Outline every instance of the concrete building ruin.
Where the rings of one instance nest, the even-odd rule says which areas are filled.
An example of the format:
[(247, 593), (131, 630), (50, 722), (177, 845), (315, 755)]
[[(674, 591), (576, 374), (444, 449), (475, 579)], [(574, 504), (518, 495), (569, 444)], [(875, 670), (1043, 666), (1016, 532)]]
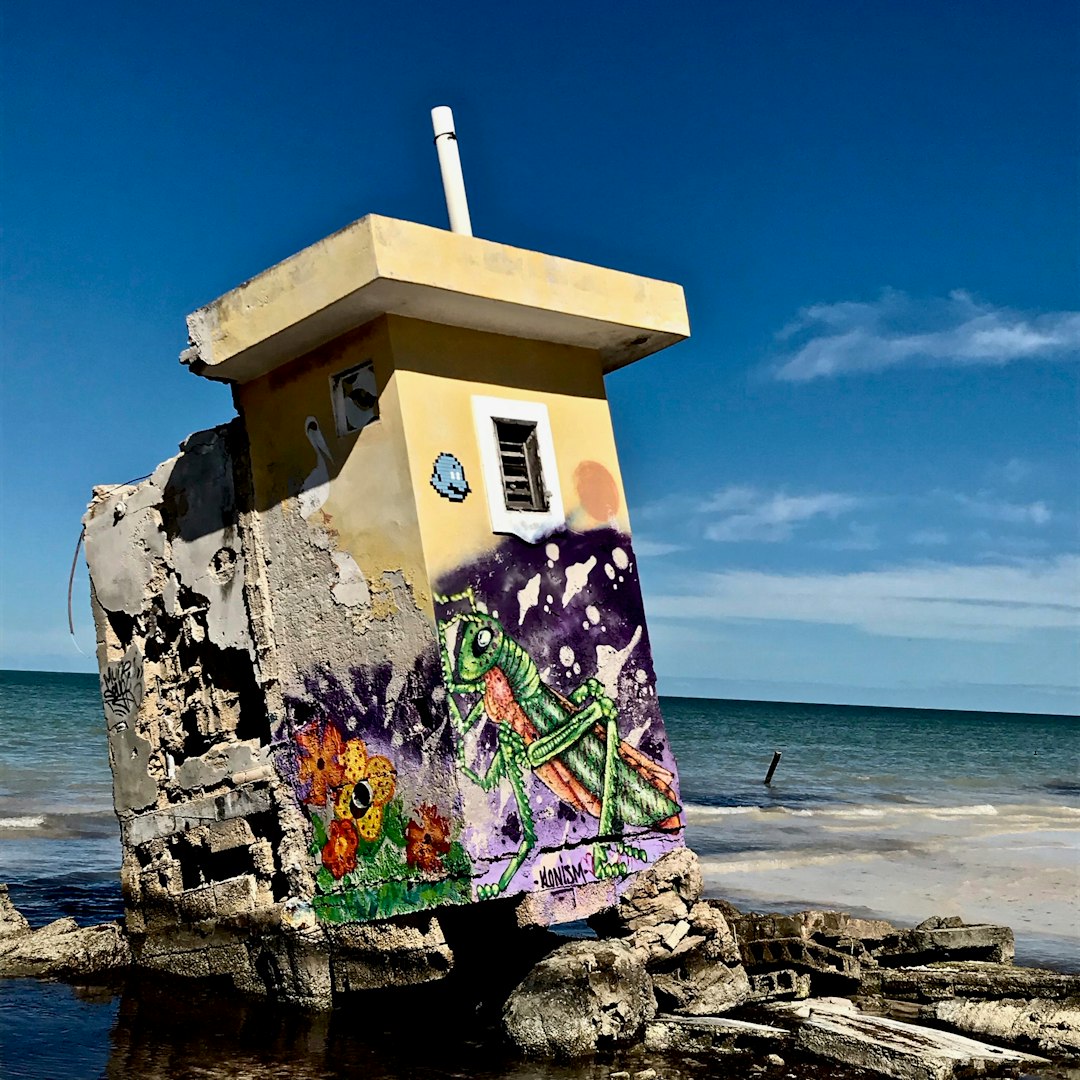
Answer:
[(190, 975), (228, 975), (241, 988), (319, 1004), (348, 989), (439, 978), (454, 962), (438, 921), (446, 907), (511, 898), (520, 925), (552, 925), (608, 908), (635, 873), (684, 841), (676, 768), (663, 728), (603, 375), (683, 339), (690, 332), (680, 287), (398, 220), (370, 215), (266, 271), (189, 317), (191, 346), (180, 358), (194, 374), (232, 384), (237, 418), (195, 435), (141, 484), (97, 488), (84, 521), (99, 663), (123, 852), (122, 882), (128, 929), (140, 965)]

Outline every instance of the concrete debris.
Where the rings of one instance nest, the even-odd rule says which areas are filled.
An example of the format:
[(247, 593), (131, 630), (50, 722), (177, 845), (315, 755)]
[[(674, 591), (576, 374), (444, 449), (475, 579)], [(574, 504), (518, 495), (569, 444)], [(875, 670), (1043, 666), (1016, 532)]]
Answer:
[(701, 899), (703, 880), (697, 856), (686, 848), (665, 855), (653, 866), (641, 872), (623, 895), (618, 906), (588, 920), (601, 936), (622, 937), (645, 964), (661, 1007), (670, 1012), (688, 1015), (715, 1015), (730, 1010), (745, 1001), (749, 993), (749, 984), (734, 936), (720, 907)]
[(924, 1014), (936, 1021), (961, 1031), (1007, 1043), (1028, 1047), (1051, 1056), (1080, 1059), (1080, 999), (1074, 998), (1070, 1005), (1044, 999), (979, 1001), (967, 999), (952, 999), (924, 1008)]
[(1047, 1064), (1046, 1059), (995, 1046), (960, 1035), (913, 1025), (889, 1018), (861, 1014), (851, 1002), (843, 1000), (812, 999), (802, 1003), (769, 1005), (768, 1011), (778, 1017), (787, 1017), (797, 1027), (796, 1048), (808, 1054), (833, 1062), (865, 1069), (879, 1075), (905, 1080), (950, 1080), (953, 1076), (998, 1075), (1022, 1065)]
[(7, 884), (0, 884), (0, 943), (5, 943), (6, 939), (23, 936), (31, 932), (29, 924), (25, 917), (17, 910), (10, 898)]
[(656, 1015), (656, 1002), (648, 974), (636, 953), (624, 941), (571, 941), (537, 964), (510, 996), (503, 1011), (503, 1029), (514, 1046), (524, 1054), (541, 1057), (574, 1058), (594, 1054), (598, 1049), (639, 1041), (645, 1024)]
[(89, 927), (79, 927), (73, 918), (63, 918), (55, 921), (35, 931), (28, 930), (7, 934), (0, 938), (0, 977), (21, 977), (30, 976), (69, 979), (95, 978), (127, 968), (131, 963), (131, 952), (122, 929), (116, 922)]
[(747, 968), (756, 973), (789, 969), (809, 974), (816, 989), (828, 992), (852, 992), (858, 988), (862, 980), (862, 967), (859, 960), (850, 954), (801, 938), (792, 937), (753, 941), (742, 944), (742, 959)]
[(774, 1047), (790, 1041), (793, 1037), (787, 1029), (721, 1016), (684, 1017), (671, 1015), (661, 1015), (646, 1025), (643, 1046), (649, 1051), (677, 1051), (682, 1053), (707, 1055), (717, 1053), (730, 1053)]
[(810, 975), (815, 993), (852, 992), (859, 986), (863, 993), (882, 993), (888, 996), (906, 996), (886, 989), (893, 982), (888, 970), (948, 961), (1010, 962), (1015, 952), (1012, 930), (1002, 926), (963, 923), (958, 917), (932, 917), (912, 929), (900, 929), (884, 920), (856, 918), (841, 912), (810, 910), (793, 914), (755, 913), (731, 915), (731, 925), (739, 941), (743, 962), (751, 975), (791, 968)]
[(746, 1003), (762, 1003), (770, 1001), (797, 1000), (808, 998), (811, 992), (811, 979), (808, 974), (796, 972), (792, 969), (780, 969), (772, 972), (760, 973), (749, 976), (750, 992)]
[(1053, 971), (982, 962), (956, 962), (907, 968), (881, 969), (877, 976), (875, 989), (885, 998), (890, 999), (930, 1002), (956, 997), (987, 999), (1018, 998), (1042, 998), (1060, 1001), (1080, 997), (1080, 975)]
[(683, 848), (667, 853), (653, 865), (637, 875), (631, 886), (622, 893), (617, 906), (591, 918), (590, 924), (600, 935), (621, 936), (663, 925), (670, 926), (668, 933), (689, 914), (690, 908), (699, 901), (704, 891), (704, 881), (698, 858), (691, 850)]
[(934, 961), (949, 960), (966, 960), (1008, 963), (1015, 957), (1015, 944), (1012, 930), (1004, 926), (964, 923), (957, 917), (934, 917), (909, 930), (905, 930), (887, 938), (880, 947), (873, 949), (872, 953), (880, 964), (891, 966), (911, 966)]

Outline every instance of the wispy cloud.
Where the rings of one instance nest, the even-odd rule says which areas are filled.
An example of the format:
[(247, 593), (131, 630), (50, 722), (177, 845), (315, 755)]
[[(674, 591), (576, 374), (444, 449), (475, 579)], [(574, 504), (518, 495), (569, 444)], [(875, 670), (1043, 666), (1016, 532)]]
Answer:
[(975, 516), (983, 519), (1022, 525), (1026, 524), (1040, 526), (1048, 523), (1053, 515), (1046, 503), (1040, 500), (1029, 503), (1019, 503), (1007, 501), (983, 494), (971, 496), (957, 493), (953, 496), (956, 502)]
[(937, 366), (1003, 365), (1017, 361), (1076, 359), (1080, 354), (1080, 312), (1058, 312), (1030, 315), (978, 301), (965, 291), (955, 291), (947, 298), (922, 301), (890, 288), (874, 302), (845, 302), (815, 305), (802, 310), (796, 320), (778, 335), (788, 350), (778, 359), (774, 374), (782, 381), (804, 381), (843, 374), (878, 371), (906, 364)]
[(659, 557), (678, 552), (684, 550), (684, 546), (679, 544), (653, 540), (636, 534), (633, 540), (633, 548), (636, 555), (641, 558)]
[(908, 539), (910, 543), (920, 546), (940, 546), (948, 544), (950, 539), (949, 534), (940, 528), (926, 528), (911, 533)]
[(649, 618), (728, 620), (733, 619), (773, 620), (853, 626), (873, 635), (988, 641), (1011, 640), (1031, 630), (1080, 628), (1080, 556), (1072, 555), (1008, 565), (967, 565), (925, 563), (867, 572), (786, 574), (741, 570), (705, 574), (686, 581), (686, 591), (647, 597)]
[(731, 487), (716, 493), (697, 507), (702, 515), (723, 514), (720, 518), (711, 522), (705, 527), (704, 534), (707, 539), (719, 542), (778, 542), (790, 539), (797, 527), (816, 518), (834, 519), (856, 507), (860, 501), (852, 495), (830, 492), (807, 495), (790, 495), (783, 491), (768, 493), (745, 487)]

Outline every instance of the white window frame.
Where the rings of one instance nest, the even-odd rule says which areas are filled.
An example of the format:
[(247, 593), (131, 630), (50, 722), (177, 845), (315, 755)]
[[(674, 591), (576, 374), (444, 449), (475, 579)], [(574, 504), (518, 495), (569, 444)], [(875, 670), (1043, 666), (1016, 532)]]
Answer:
[[(528, 542), (535, 542), (566, 524), (555, 452), (547, 406), (539, 402), (474, 395), (471, 401), (491, 526), (494, 533), (515, 535)], [(505, 504), (502, 471), (495, 420), (507, 420), (535, 424), (538, 455), (548, 507), (546, 511), (509, 510)]]

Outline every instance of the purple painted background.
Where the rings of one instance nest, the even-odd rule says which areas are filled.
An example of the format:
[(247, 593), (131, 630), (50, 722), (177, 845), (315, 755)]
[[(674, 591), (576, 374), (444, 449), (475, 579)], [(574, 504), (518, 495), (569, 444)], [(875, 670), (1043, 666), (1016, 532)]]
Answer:
[[(532, 657), (545, 684), (565, 696), (591, 676), (605, 681), (619, 711), (618, 724), (621, 737), (674, 775), (677, 768), (666, 737), (655, 691), (655, 679), (634, 555), (629, 537), (607, 526), (582, 533), (562, 532), (534, 545), (508, 536), (493, 552), (441, 578), (435, 591), (448, 596), (472, 587), (476, 599)], [(593, 880), (591, 850), (598, 822), (561, 801), (527, 770), (526, 783), (538, 835), (537, 848), (511, 883), (510, 892), (560, 887)], [(506, 780), (487, 796), (464, 776), (460, 782), (465, 804), (465, 843), (478, 875), (473, 885), (495, 882), (521, 840), (521, 824), (511, 789)], [(494, 722), (483, 720), (477, 737), (466, 740), (466, 761), (481, 773), (490, 761), (498, 740)], [(636, 830), (626, 837), (647, 851), (649, 863), (682, 840), (682, 829), (674, 833)], [(437, 607), (441, 621), (468, 607), (466, 601)], [(624, 652), (636, 640), (616, 676), (612, 655)], [(463, 716), (474, 699), (460, 699)], [(677, 776), (672, 785), (678, 794)]]

